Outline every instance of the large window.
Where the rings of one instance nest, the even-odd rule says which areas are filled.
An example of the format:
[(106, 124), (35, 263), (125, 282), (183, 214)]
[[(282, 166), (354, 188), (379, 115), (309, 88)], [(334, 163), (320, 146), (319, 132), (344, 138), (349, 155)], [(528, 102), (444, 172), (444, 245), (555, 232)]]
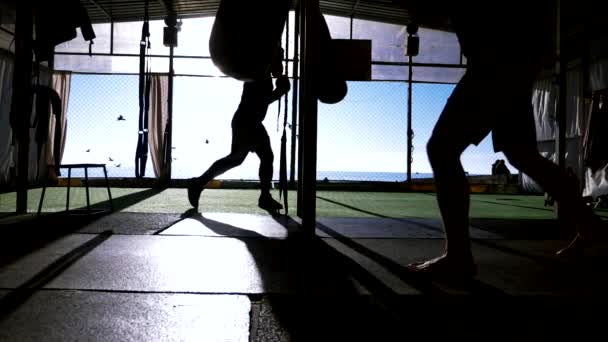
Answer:
[[(372, 82), (348, 82), (349, 92), (342, 102), (333, 105), (319, 104), (318, 162), (318, 179), (372, 180), (404, 181), (407, 168), (407, 58), (404, 54), (407, 35), (404, 26), (333, 16), (325, 16), (333, 38), (372, 39)], [(96, 162), (108, 164), (111, 177), (133, 177), (137, 136), (139, 43), (142, 23), (115, 23), (113, 36), (109, 24), (94, 25), (97, 37), (92, 48), (93, 56), (88, 56), (89, 45), (79, 37), (57, 48), (56, 68), (77, 71), (72, 80), (64, 163)], [(230, 122), (240, 100), (242, 83), (223, 76), (210, 60), (208, 43), (214, 18), (184, 19), (176, 50), (174, 93), (172, 178), (185, 178), (199, 175), (215, 160), (226, 155), (230, 151), (231, 131)], [(421, 40), (421, 53), (412, 60), (419, 65), (414, 67), (413, 112), (414, 145), (412, 170), (414, 176), (425, 176), (431, 172), (426, 153), (426, 143), (445, 102), (464, 71), (456, 37), (450, 33), (421, 29), (419, 33)], [(462, 159), (465, 169), (472, 174), (488, 174), (495, 159), (505, 159), (501, 154), (494, 154), (490, 137), (477, 148), (467, 150)], [(161, 56), (149, 59), (153, 72), (168, 72), (168, 48), (162, 44), (162, 21), (152, 21), (151, 26), (152, 53)], [(278, 104), (270, 105), (264, 124), (269, 132), (275, 156), (275, 179), (278, 173), (284, 102), (278, 119)], [(257, 179), (258, 158), (252, 155), (242, 165), (220, 176), (227, 179)], [(289, 59), (293, 58), (294, 24), (293, 12), (290, 16), (289, 45)], [(291, 159), (291, 128), (287, 128), (288, 166)], [(145, 176), (154, 177), (150, 165)], [(291, 124), (291, 93), (288, 115)], [(287, 69), (291, 75), (292, 62)]]
[[(174, 113), (172, 178), (187, 178), (200, 175), (217, 159), (225, 156), (230, 152), (231, 142), (231, 120), (241, 98), (242, 82), (227, 78), (176, 77), (175, 83), (175, 100)], [(270, 138), (275, 157), (274, 164), (274, 178), (278, 180), (280, 144), (284, 111), (284, 104), (282, 99), (280, 119), (277, 117), (279, 108), (277, 102), (270, 104), (264, 123)], [(250, 154), (242, 165), (227, 172), (217, 178), (224, 179), (234, 179), (257, 180), (259, 161), (256, 154)], [(290, 133), (288, 129), (288, 141), (290, 141)], [(287, 146), (289, 151), (290, 142)]]
[[(105, 163), (107, 168), (109, 177), (135, 177), (135, 154), (138, 135), (138, 77), (133, 75), (72, 75), (72, 81), (67, 126), (65, 150), (62, 163)], [(146, 177), (155, 177), (149, 157), (146, 169)], [(94, 176), (102, 176), (101, 170), (92, 171)]]

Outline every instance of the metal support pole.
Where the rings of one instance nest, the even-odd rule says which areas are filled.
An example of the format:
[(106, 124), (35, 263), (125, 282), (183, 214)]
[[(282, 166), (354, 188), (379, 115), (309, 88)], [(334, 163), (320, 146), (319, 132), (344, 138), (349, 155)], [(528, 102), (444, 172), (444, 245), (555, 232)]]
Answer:
[(30, 119), (32, 111), (32, 96), (31, 85), (33, 53), (32, 52), (33, 40), (32, 36), (33, 32), (33, 18), (32, 1), (24, 0), (17, 2), (15, 36), (15, 60), (14, 65), (13, 88), (11, 111), (12, 111), (11, 119), (17, 142), (17, 167), (16, 182), (17, 190), (16, 213), (27, 213), (27, 208), (29, 161), (29, 133)]
[(412, 154), (413, 150), (413, 140), (412, 117), (412, 83), (413, 73), (412, 60), (412, 56), (408, 56), (408, 89), (407, 112), (407, 169), (407, 182), (411, 184), (411, 169), (413, 158)]
[(114, 52), (114, 23), (113, 19), (110, 23), (110, 54), (113, 54)]
[(299, 55), (300, 13), (299, 6), (296, 6), (295, 12), (294, 39), (294, 51), (293, 66), (292, 107), (291, 138), (291, 149), (290, 172), (290, 188), (295, 187), (296, 157), (297, 159), (296, 150), (298, 140), (297, 142), (298, 116), (298, 106), (299, 66)]
[(303, 12), (304, 3), (308, 0), (302, 0), (298, 2), (298, 10), (297, 14), (299, 18), (298, 20), (300, 48), (300, 57), (301, 55), (299, 66), (300, 71), (299, 86), (299, 97), (298, 104), (299, 110), (297, 130), (299, 138), (297, 147), (298, 151), (297, 168), (298, 175), (297, 194), (297, 216), (301, 218), (303, 217), (303, 145), (304, 138), (303, 123), (303, 119), (305, 111), (304, 90), (305, 75), (304, 70), (305, 66), (303, 62), (304, 61), (305, 49), (306, 47), (304, 43), (306, 34), (305, 26), (306, 22), (304, 19), (304, 10)]
[[(558, 85), (558, 90), (557, 123), (556, 140), (555, 144), (556, 150), (556, 161), (562, 171), (565, 171), (566, 163), (566, 137), (567, 123), (566, 119), (567, 113), (567, 60), (564, 52), (565, 28), (562, 20), (561, 1), (557, 0), (556, 12), (557, 24), (557, 36), (556, 43), (558, 60), (557, 61), (556, 69)], [(556, 214), (558, 220), (565, 219), (563, 211), (558, 202), (556, 205)]]
[(173, 88), (174, 74), (175, 74), (173, 66), (174, 58), (174, 47), (172, 44), (170, 47), (169, 64), (168, 87), (168, 91), (167, 108), (168, 112), (167, 119), (167, 123), (165, 128), (166, 142), (166, 168), (166, 182), (170, 184), (172, 177), (172, 140), (173, 106)]
[(304, 29), (303, 51), (302, 88), (302, 101), (304, 105), (301, 115), (303, 116), (303, 130), (304, 134), (302, 143), (303, 147), (303, 153), (302, 157), (303, 161), (303, 194), (302, 198), (303, 202), (303, 210), (302, 223), (304, 231), (311, 235), (315, 235), (316, 221), (316, 180), (317, 146), (317, 116), (318, 104), (312, 81), (315, 74), (315, 56), (318, 52), (314, 43), (315, 35), (314, 17), (318, 8), (319, 4), (318, 0), (303, 0), (302, 17), (305, 22)]

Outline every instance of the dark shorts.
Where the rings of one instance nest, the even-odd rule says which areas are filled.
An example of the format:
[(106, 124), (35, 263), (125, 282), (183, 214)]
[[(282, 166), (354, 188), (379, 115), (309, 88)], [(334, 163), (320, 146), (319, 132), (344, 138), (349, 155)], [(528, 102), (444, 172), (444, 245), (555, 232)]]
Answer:
[(467, 71), (450, 96), (433, 132), (434, 138), (460, 146), (477, 145), (491, 132), (495, 151), (516, 150), (531, 148), (536, 148), (536, 136), (531, 94), (534, 77), (534, 73), (512, 67), (494, 68), (469, 66)]
[(243, 152), (245, 151), (250, 152), (266, 151), (270, 146), (270, 140), (266, 130), (262, 123), (232, 123), (232, 152)]

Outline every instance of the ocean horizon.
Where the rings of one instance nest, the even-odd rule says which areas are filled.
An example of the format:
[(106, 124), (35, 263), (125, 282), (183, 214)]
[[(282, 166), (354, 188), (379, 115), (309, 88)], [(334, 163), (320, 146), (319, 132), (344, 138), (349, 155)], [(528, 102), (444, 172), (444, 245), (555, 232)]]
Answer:
[[(317, 180), (321, 181), (325, 180), (330, 181), (361, 181), (384, 182), (403, 182), (407, 180), (407, 176), (406, 172), (377, 172), (355, 171), (317, 171)], [(135, 177), (135, 169), (132, 167), (118, 167), (107, 165), (108, 178), (130, 178)], [(224, 180), (245, 180), (258, 181), (258, 174), (249, 174), (244, 171), (240, 177), (227, 177), (221, 176), (216, 179)], [(174, 170), (172, 173), (172, 179), (185, 179), (194, 176), (191, 174)], [(434, 174), (428, 173), (412, 172), (412, 179), (427, 178), (432, 178)], [(91, 169), (88, 171), (89, 177), (103, 177), (103, 172), (99, 169)], [(72, 169), (72, 177), (84, 178), (84, 171), (80, 169)], [(146, 178), (154, 178), (154, 172), (152, 168), (146, 168)], [(279, 174), (277, 169), (274, 175), (273, 180), (278, 182)], [(63, 171), (62, 177), (67, 177), (67, 172)]]

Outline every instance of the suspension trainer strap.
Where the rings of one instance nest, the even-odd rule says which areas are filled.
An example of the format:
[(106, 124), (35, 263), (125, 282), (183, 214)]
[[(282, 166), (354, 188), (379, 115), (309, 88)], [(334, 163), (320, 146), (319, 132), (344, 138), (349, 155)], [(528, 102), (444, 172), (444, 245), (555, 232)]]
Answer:
[(140, 161), (141, 165), (140, 169), (142, 177), (145, 177), (147, 160), (148, 156), (148, 132), (149, 118), (150, 104), (151, 82), (151, 72), (148, 61), (145, 92), (144, 106), (143, 129), (142, 156)]
[(147, 138), (145, 133), (147, 132), (147, 109), (146, 102), (149, 102), (149, 98), (148, 71), (146, 67), (146, 53), (150, 46), (149, 41), (150, 34), (149, 31), (149, 14), (148, 12), (149, 0), (145, 0), (144, 9), (144, 21), (142, 27), (142, 33), (140, 43), (139, 76), (139, 105), (138, 128), (138, 137), (135, 162), (135, 174), (136, 178), (141, 178), (145, 176), (145, 166), (147, 159)]

